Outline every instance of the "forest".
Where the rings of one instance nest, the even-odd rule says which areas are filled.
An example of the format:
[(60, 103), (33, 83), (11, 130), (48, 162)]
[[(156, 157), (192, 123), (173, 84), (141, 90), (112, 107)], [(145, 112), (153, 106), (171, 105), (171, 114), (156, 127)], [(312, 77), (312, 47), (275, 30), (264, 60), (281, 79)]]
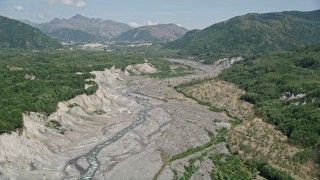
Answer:
[(179, 50), (181, 54), (194, 56), (208, 64), (210, 64), (221, 58), (249, 55), (254, 54), (278, 50), (291, 50), (300, 47), (315, 44), (320, 41), (319, 30), (320, 10), (304, 12), (291, 11), (276, 13), (267, 13), (263, 14), (251, 13), (242, 16), (238, 16), (222, 22), (214, 24), (202, 30), (196, 30), (190, 31), (183, 37), (177, 40), (170, 42), (164, 46), (170, 49), (174, 49)]
[(62, 46), (58, 41), (43, 33), (39, 30), (19, 21), (1, 16), (0, 17), (0, 48), (10, 48), (33, 49), (53, 49), (62, 48)]
[[(237, 84), (241, 88), (245, 90), (246, 94), (241, 97), (241, 99), (250, 103), (254, 104), (254, 108), (257, 116), (261, 117), (268, 122), (273, 124), (288, 137), (288, 142), (305, 148), (309, 151), (300, 153), (299, 158), (311, 158), (319, 163), (320, 161), (320, 69), (320, 46), (310, 46), (312, 47), (302, 48), (295, 51), (283, 51), (267, 53), (248, 58), (244, 61), (239, 62), (229, 69), (222, 72), (219, 76), (220, 79)], [(307, 152), (309, 156), (304, 156)]]
[[(77, 51), (52, 51), (32, 52), (32, 51), (0, 49), (0, 88), (0, 116), (0, 133), (4, 133), (13, 131), (17, 128), (23, 128), (23, 122), (22, 116), (24, 112), (38, 112), (48, 115), (52, 113), (56, 110), (58, 102), (68, 100), (80, 94), (93, 94), (98, 88), (96, 84), (92, 81), (86, 81), (84, 80), (95, 76), (89, 73), (94, 70), (102, 70), (114, 66), (118, 68), (124, 69), (127, 65), (132, 64), (144, 63), (145, 58), (164, 74), (170, 74), (170, 63), (159, 59), (139, 54), (127, 54), (99, 52)], [(85, 90), (85, 87), (86, 82), (95, 85)], [(76, 73), (80, 71), (82, 74)]]

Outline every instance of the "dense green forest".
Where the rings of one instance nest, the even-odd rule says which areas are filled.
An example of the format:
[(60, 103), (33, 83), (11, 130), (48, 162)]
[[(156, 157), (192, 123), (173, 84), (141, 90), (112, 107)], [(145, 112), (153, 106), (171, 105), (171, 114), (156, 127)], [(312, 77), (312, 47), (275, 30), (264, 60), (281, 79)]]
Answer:
[(211, 59), (222, 58), (229, 56), (245, 55), (271, 51), (276, 50), (291, 50), (291, 49), (308, 45), (312, 45), (320, 42), (319, 29), (320, 31), (320, 10), (307, 12), (292, 11), (276, 13), (256, 14), (248, 14), (243, 16), (239, 16), (220, 23), (215, 24), (202, 30), (196, 30), (188, 32), (185, 36), (175, 41), (168, 43), (166, 47), (180, 50), (180, 54), (187, 54), (200, 57), (203, 56), (212, 58), (205, 58), (209, 63), (213, 61)]
[[(247, 59), (244, 61), (239, 62), (229, 69), (227, 69), (220, 74), (219, 78), (236, 84), (246, 91), (246, 94), (241, 97), (241, 99), (254, 104), (256, 114), (265, 120), (273, 124), (288, 137), (290, 143), (315, 149), (314, 153), (309, 153), (316, 161), (320, 162), (320, 46), (313, 46), (308, 48), (287, 52), (272, 52)], [(304, 155), (300, 154), (300, 157)], [(299, 94), (302, 96), (297, 96)]]
[(62, 47), (62, 45), (56, 40), (43, 33), (39, 30), (31, 26), (16, 20), (11, 19), (1, 16), (0, 17), (0, 48), (11, 48), (34, 49), (54, 49)]
[[(44, 113), (48, 115), (55, 111), (58, 101), (68, 100), (82, 93), (93, 94), (97, 89), (97, 85), (87, 89), (84, 88), (86, 83), (95, 83), (93, 82), (86, 82), (84, 80), (94, 76), (88, 72), (95, 70), (101, 70), (112, 67), (114, 65), (118, 68), (124, 69), (129, 64), (143, 63), (145, 58), (158, 69), (165, 73), (169, 74), (170, 66), (169, 62), (150, 57), (146, 57), (142, 55), (128, 54), (122, 54), (99, 52), (76, 51), (64, 52), (55, 51), (51, 52), (36, 52), (17, 50), (0, 50), (0, 88), (0, 116), (0, 133), (12, 131), (23, 126), (22, 113), (31, 111)], [(82, 72), (82, 75), (74, 74), (77, 72)]]

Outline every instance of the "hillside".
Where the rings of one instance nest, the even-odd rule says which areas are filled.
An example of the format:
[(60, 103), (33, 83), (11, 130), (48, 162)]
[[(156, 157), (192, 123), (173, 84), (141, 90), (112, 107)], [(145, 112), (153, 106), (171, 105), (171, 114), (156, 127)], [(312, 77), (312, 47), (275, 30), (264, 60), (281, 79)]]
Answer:
[(0, 48), (14, 48), (33, 49), (56, 48), (61, 47), (61, 46), (57, 41), (46, 35), (37, 29), (31, 26), (16, 20), (11, 19), (1, 16), (0, 17)]
[(307, 12), (301, 12), (295, 11), (274, 13), (258, 14), (249, 14), (242, 16), (235, 17), (229, 20), (219, 23), (213, 25), (200, 31), (187, 34), (182, 38), (167, 44), (167, 48), (180, 49), (182, 53), (196, 55), (203, 55), (219, 57), (230, 55), (258, 53), (273, 50), (287, 50), (303, 46), (315, 44), (320, 42), (319, 29), (320, 31), (320, 10)]
[(188, 30), (184, 28), (174, 24), (158, 24), (160, 25), (155, 25), (139, 27), (128, 31), (123, 33), (115, 38), (116, 41), (140, 41), (147, 42), (145, 41), (152, 42), (166, 42), (175, 40), (182, 37), (187, 31)]
[[(320, 99), (319, 83), (320, 73), (320, 45), (304, 48), (300, 48), (293, 51), (282, 51), (263, 53), (253, 58), (246, 58), (245, 60), (239, 61), (229, 68), (224, 70), (215, 78), (194, 79), (193, 81), (182, 84), (175, 87), (177, 91), (194, 100), (201, 104), (208, 106), (211, 111), (220, 112), (238, 120), (233, 122), (233, 126), (229, 133), (227, 142), (229, 143), (231, 151), (245, 160), (247, 165), (256, 167), (260, 172), (259, 174), (267, 179), (293, 179), (288, 176), (282, 178), (277, 175), (284, 175), (285, 173), (280, 173), (275, 169), (280, 169), (286, 171), (296, 179), (319, 179), (320, 169)], [(258, 164), (263, 164), (267, 162), (272, 168), (268, 170), (269, 175), (262, 173), (263, 169)], [(222, 62), (220, 61), (206, 67), (214, 67)]]
[(320, 161), (320, 130), (320, 98), (319, 83), (320, 73), (320, 46), (313, 46), (306, 49), (297, 50), (294, 52), (275, 52), (263, 54), (255, 59), (249, 59), (236, 64), (236, 65), (222, 72), (219, 76), (223, 80), (237, 84), (246, 91), (245, 95), (241, 96), (241, 99), (254, 105), (256, 115), (263, 118), (266, 121), (274, 125), (287, 136), (290, 143), (305, 147), (314, 148), (314, 153), (306, 151), (297, 156), (297, 160), (305, 161), (308, 157), (319, 163)]
[(56, 18), (49, 22), (41, 24), (36, 25), (40, 30), (56, 38), (63, 40), (77, 41), (98, 40), (106, 40), (111, 39), (122, 33), (132, 28), (126, 24), (117, 22), (110, 20), (103, 20), (99, 18), (97, 19), (91, 18), (87, 18), (79, 14), (69, 19), (60, 19)]

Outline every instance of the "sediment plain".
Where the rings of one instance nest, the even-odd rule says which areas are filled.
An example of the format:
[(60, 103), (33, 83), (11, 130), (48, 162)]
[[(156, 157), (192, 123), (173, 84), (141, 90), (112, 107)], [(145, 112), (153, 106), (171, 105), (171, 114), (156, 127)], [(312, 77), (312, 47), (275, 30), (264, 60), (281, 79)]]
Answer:
[[(0, 135), (0, 179), (145, 179), (152, 179), (159, 171), (163, 165), (163, 153), (173, 156), (193, 147), (200, 146), (210, 141), (207, 131), (211, 131), (217, 136), (219, 129), (231, 126), (228, 121), (228, 117), (220, 113), (216, 113), (175, 91), (173, 86), (196, 79), (215, 76), (223, 69), (243, 58), (234, 58), (219, 61), (212, 65), (205, 65), (192, 61), (177, 59), (166, 59), (172, 62), (184, 64), (195, 69), (194, 73), (186, 76), (162, 79), (156, 79), (145, 76), (128, 76), (126, 72), (113, 68), (92, 72), (97, 77), (93, 80), (99, 85), (98, 91), (92, 95), (80, 95), (70, 100), (58, 103), (58, 110), (48, 117), (32, 112), (24, 115), (24, 128), (18, 132)], [(171, 170), (172, 166), (176, 167), (186, 162), (182, 159), (164, 167), (158, 177), (160, 179), (172, 179), (174, 175)], [(225, 143), (220, 143), (212, 147), (215, 152), (228, 153)], [(206, 179), (211, 178), (207, 171), (201, 174), (195, 174), (192, 179)], [(52, 128), (48, 122), (57, 122), (62, 126), (58, 128)], [(200, 166), (204, 169), (213, 164), (206, 162)], [(215, 124), (213, 120), (220, 120)]]

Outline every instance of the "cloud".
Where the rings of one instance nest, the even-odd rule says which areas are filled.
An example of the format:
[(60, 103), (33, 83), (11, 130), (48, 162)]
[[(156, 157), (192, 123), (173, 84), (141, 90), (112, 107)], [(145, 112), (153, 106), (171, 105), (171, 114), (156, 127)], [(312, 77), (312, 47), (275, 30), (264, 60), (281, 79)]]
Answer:
[(86, 6), (86, 4), (84, 0), (48, 0), (49, 5), (50, 4), (54, 4), (58, 3), (66, 5), (69, 5), (77, 7), (82, 7)]
[(76, 7), (83, 7), (87, 4), (82, 0), (81, 0), (76, 3)]
[(157, 25), (159, 23), (153, 22), (149, 20), (149, 21), (146, 22), (146, 25)]
[(50, 4), (61, 3), (67, 5), (73, 5), (74, 4), (74, 0), (48, 0), (49, 5)]
[(134, 22), (129, 22), (128, 25), (135, 28), (138, 27), (142, 26), (138, 23)]
[(133, 22), (129, 22), (128, 25), (135, 28), (138, 27), (150, 25), (156, 25), (159, 23), (153, 22), (149, 20), (149, 21), (141, 23)]
[(17, 12), (23, 11), (24, 7), (23, 9), (23, 6), (14, 6), (15, 11), (19, 11)]
[(50, 19), (57, 18), (61, 17), (61, 14), (57, 13), (49, 12), (45, 12), (47, 13), (38, 13), (36, 16), (36, 18), (40, 20), (45, 19)]

